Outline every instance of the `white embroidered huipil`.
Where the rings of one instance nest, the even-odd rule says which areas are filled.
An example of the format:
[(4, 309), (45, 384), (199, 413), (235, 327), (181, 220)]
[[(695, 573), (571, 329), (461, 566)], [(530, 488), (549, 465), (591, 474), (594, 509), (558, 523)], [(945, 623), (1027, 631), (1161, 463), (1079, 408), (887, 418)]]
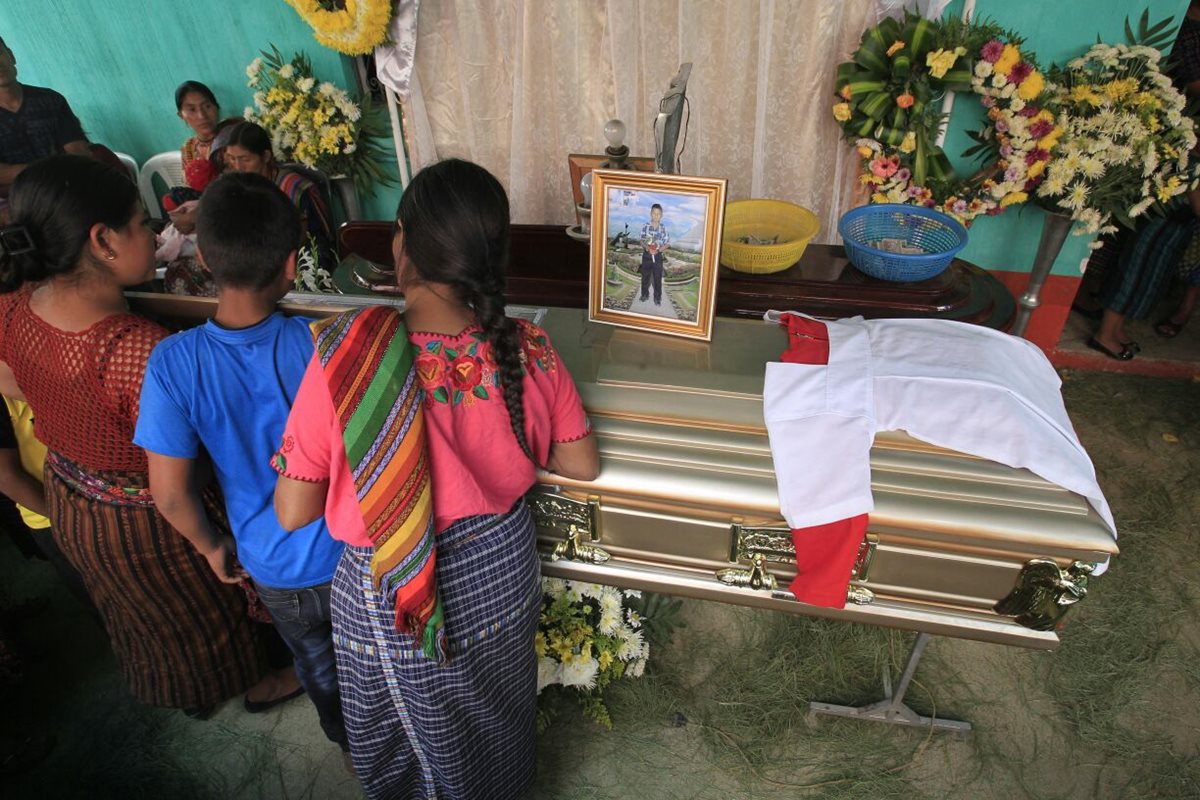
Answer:
[[(864, 320), (860, 317), (825, 322), (829, 339), (828, 366), (770, 362), (765, 368), (764, 415), (773, 454), (782, 514), (792, 528), (809, 527), (872, 511), (869, 452), (876, 431), (903, 431), (923, 442), (1021, 468), (1086, 498), (1116, 538), (1116, 528), (1108, 505), (1097, 483), (1093, 465), (1074, 432), (1062, 401), (1059, 377), (1041, 350), (1028, 341), (983, 327), (945, 320)], [(777, 322), (780, 312), (768, 312), (766, 319)]]

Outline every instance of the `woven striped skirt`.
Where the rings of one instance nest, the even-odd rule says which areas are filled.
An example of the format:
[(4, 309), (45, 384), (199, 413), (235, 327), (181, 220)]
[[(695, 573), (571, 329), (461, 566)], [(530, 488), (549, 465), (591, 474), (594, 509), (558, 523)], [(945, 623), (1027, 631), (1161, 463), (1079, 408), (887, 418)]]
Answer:
[(532, 518), (523, 499), (506, 514), (463, 518), (437, 536), (437, 577), (452, 660), (441, 668), (422, 654), (412, 638), (395, 633), (392, 608), (384, 608), (372, 586), (369, 564), (371, 548), (348, 547), (337, 568), (332, 595), (334, 639), (345, 720), (355, 769), (370, 798), (436, 798), (440, 800), (517, 798), (533, 781), (537, 672), (533, 644), (540, 612), (541, 592)]
[[(62, 552), (79, 573), (107, 631), (121, 671), (132, 694), (143, 703), (177, 708), (202, 707), (231, 698), (261, 679), (266, 662), (247, 613), (246, 599), (239, 587), (220, 583), (203, 557), (149, 505), (120, 504), (99, 499), (79, 483), (62, 476), (47, 464), (44, 475), (54, 538)], [(145, 476), (109, 475), (103, 478), (127, 486), (145, 483)]]

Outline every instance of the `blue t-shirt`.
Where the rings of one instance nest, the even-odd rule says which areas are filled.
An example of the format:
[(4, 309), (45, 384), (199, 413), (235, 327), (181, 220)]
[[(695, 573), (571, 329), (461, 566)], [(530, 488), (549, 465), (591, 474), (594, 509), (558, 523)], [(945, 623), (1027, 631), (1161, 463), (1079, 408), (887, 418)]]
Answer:
[(257, 583), (290, 590), (329, 582), (345, 545), (331, 537), (323, 518), (291, 533), (280, 527), (272, 504), (277, 475), (269, 464), (282, 435), (291, 405), (314, 350), (308, 319), (274, 314), (253, 327), (237, 330), (224, 329), (213, 322), (168, 337), (156, 346), (147, 363), (134, 442), (152, 453), (179, 458), (197, 458), (203, 447), (210, 455), (223, 495), (241, 563)]

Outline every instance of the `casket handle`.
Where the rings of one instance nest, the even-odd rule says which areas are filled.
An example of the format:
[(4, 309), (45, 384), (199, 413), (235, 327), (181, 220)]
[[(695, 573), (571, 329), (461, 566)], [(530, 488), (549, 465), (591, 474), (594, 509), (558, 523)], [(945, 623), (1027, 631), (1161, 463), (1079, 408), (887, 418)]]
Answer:
[(551, 555), (551, 561), (565, 560), (598, 564), (607, 562), (611, 557), (606, 551), (598, 547), (580, 541), (581, 533), (576, 525), (570, 525), (565, 540), (556, 545)]

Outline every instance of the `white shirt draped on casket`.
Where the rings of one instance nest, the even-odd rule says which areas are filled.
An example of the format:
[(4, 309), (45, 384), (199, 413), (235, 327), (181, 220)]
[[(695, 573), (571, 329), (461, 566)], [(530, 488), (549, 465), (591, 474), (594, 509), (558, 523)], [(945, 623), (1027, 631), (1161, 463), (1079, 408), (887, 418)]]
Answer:
[[(1073, 430), (1062, 400), (1059, 377), (1041, 350), (1028, 341), (984, 327), (945, 320), (867, 320), (856, 318), (828, 321), (829, 365), (768, 362), (764, 388), (764, 414), (774, 459), (782, 514), (792, 528), (809, 527), (872, 511), (869, 452), (876, 431), (903, 431), (922, 441), (1029, 471), (1086, 498), (1116, 537), (1111, 511), (1096, 481), (1094, 466)], [(771, 311), (765, 319), (777, 323), (781, 313)]]

